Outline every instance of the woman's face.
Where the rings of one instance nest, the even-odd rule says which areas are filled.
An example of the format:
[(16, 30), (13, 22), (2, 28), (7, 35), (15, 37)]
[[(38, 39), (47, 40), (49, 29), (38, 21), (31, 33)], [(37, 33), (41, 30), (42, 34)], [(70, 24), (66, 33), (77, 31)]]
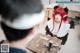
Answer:
[(60, 14), (56, 14), (55, 17), (54, 21), (55, 19), (55, 22), (61, 22), (61, 15)]

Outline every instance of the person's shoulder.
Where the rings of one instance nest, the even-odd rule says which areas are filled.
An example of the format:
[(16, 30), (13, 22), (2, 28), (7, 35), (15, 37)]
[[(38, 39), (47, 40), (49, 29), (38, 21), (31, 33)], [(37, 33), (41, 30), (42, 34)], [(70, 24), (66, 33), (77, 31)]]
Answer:
[(70, 24), (66, 22), (67, 23), (63, 22), (62, 24), (63, 28), (68, 29), (70, 28)]
[(53, 19), (51, 19), (46, 22), (48, 23), (52, 23), (53, 21)]
[(66, 23), (65, 26), (66, 29), (70, 29), (70, 24), (68, 23)]
[(10, 53), (27, 53), (27, 51), (21, 49), (10, 47)]

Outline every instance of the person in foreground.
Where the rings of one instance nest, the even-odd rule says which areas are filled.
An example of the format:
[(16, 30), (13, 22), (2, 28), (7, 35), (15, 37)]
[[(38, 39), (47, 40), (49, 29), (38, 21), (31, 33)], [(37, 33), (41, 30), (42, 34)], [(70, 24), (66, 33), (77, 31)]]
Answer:
[(28, 42), (32, 40), (32, 37), (33, 39), (38, 32), (37, 30), (38, 28), (37, 27), (43, 20), (44, 22), (44, 17), (45, 13), (43, 9), (43, 6), (40, 0), (0, 0), (0, 11), (1, 19), (0, 24), (1, 22), (1, 27), (4, 33), (10, 47), (10, 49), (9, 53), (32, 53), (30, 50), (26, 49), (26, 44), (27, 46)]

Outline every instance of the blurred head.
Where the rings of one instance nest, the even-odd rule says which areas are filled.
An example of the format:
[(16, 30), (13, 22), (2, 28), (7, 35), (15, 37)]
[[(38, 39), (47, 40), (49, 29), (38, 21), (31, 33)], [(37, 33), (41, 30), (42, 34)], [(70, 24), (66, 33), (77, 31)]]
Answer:
[(67, 8), (63, 8), (59, 6), (55, 6), (57, 7), (54, 7), (54, 12), (53, 16), (55, 21), (59, 22), (63, 21), (63, 22), (67, 21), (68, 15), (68, 9)]
[(40, 0), (0, 0), (0, 13), (2, 17), (1, 24), (1, 26), (7, 39), (9, 42), (21, 40), (28, 36), (32, 31), (35, 27), (35, 26), (40, 24), (44, 19), (44, 16), (45, 14), (43, 10), (43, 6)]

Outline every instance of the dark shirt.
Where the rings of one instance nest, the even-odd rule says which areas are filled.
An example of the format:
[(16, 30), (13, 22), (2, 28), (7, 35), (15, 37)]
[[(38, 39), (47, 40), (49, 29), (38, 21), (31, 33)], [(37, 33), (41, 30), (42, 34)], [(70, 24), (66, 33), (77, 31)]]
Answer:
[(8, 53), (27, 53), (27, 51), (21, 49), (15, 48), (10, 47), (10, 52)]

